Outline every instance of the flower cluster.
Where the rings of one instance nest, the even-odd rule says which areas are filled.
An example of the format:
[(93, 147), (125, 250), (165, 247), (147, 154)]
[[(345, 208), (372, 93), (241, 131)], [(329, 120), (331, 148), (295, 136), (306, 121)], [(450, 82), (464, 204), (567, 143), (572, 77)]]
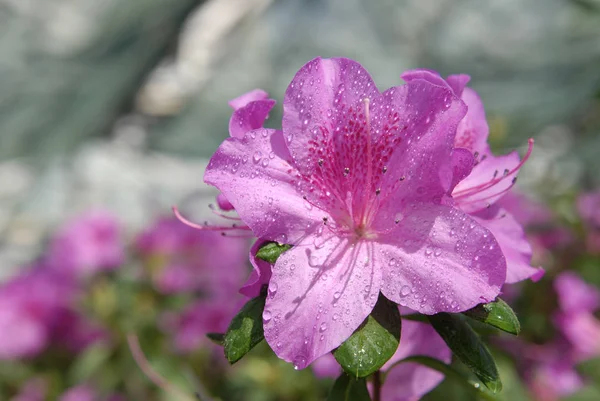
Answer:
[(230, 122), (230, 135), (211, 158), (204, 180), (219, 189), (228, 209), (234, 208), (245, 225), (258, 239), (258, 245), (268, 240), (294, 246), (273, 264), (254, 262), (255, 270), (243, 291), (254, 296), (262, 285), (268, 285), (268, 295), (263, 315), (265, 338), (277, 355), (301, 369), (344, 343), (371, 313), (380, 293), (399, 305), (427, 315), (443, 312), (461, 312), (495, 299), (504, 284), (541, 276), (541, 270), (531, 266), (531, 248), (519, 223), (498, 202), (514, 185), (518, 171), (532, 151), (532, 140), (522, 161), (516, 152), (503, 156), (494, 156), (487, 143), (488, 127), (481, 99), (467, 86), (470, 77), (456, 74), (445, 79), (430, 70), (412, 70), (401, 75), (406, 83), (380, 93), (365, 68), (350, 59), (315, 59), (301, 68), (290, 84), (284, 96), (282, 130), (268, 129), (261, 126), (274, 103), (263, 91), (254, 91), (231, 102), (235, 110)]

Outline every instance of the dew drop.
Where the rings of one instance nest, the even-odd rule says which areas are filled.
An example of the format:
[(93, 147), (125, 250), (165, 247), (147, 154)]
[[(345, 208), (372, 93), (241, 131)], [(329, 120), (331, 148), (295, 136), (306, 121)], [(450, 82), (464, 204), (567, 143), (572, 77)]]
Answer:
[(411, 290), (409, 286), (407, 285), (403, 285), (400, 291), (400, 295), (404, 297), (410, 294), (411, 292)]
[(271, 321), (272, 317), (272, 315), (270, 311), (268, 310), (264, 310), (262, 315), (264, 323), (267, 323)]
[(254, 163), (259, 163), (262, 157), (262, 152), (258, 151), (256, 151), (253, 156), (253, 159)]
[(335, 292), (334, 295), (334, 299), (337, 300), (341, 297), (341, 292), (337, 291), (339, 292)]
[(392, 266), (393, 267), (397, 265), (397, 260), (393, 258), (391, 260), (390, 258), (389, 265), (390, 266)]
[(327, 330), (327, 324), (324, 322), (322, 322), (320, 326), (320, 331), (323, 332)]

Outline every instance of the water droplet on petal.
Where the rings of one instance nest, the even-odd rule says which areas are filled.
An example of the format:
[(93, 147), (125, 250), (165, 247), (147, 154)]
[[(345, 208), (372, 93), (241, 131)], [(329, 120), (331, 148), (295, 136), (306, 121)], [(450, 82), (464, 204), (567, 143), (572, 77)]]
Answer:
[(321, 323), (320, 327), (320, 331), (323, 332), (327, 330), (327, 325), (324, 321), (323, 323)]
[(253, 159), (254, 163), (259, 163), (262, 157), (262, 152), (258, 151), (256, 151), (253, 156)]
[(267, 323), (271, 321), (272, 317), (272, 315), (270, 311), (268, 310), (264, 310), (262, 315), (264, 323)]
[(409, 286), (407, 285), (403, 285), (400, 291), (400, 295), (404, 297), (410, 294), (411, 292), (411, 290)]

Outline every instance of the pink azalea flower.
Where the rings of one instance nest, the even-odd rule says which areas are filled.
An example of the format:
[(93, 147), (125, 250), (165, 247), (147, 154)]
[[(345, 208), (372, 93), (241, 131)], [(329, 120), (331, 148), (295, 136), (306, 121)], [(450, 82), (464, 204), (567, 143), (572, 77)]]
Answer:
[(556, 326), (571, 345), (576, 359), (580, 361), (600, 356), (600, 322), (593, 314), (600, 305), (600, 291), (591, 285), (586, 283), (573, 272), (565, 272), (556, 277), (554, 285), (558, 296), (559, 310), (554, 319)]
[(447, 194), (451, 192), (455, 175), (469, 170), (474, 160), (469, 152), (454, 152), (455, 130), (466, 113), (466, 105), (449, 89), (420, 78), (380, 93), (366, 70), (356, 62), (346, 59), (316, 59), (303, 66), (289, 86), (284, 99), (283, 131), (259, 128), (226, 140), (211, 159), (204, 180), (220, 189), (256, 237), (295, 245), (279, 258), (273, 269), (264, 315), (265, 337), (278, 356), (303, 368), (347, 339), (371, 312), (380, 292), (395, 302), (426, 314), (448, 311), (459, 312), (496, 297), (506, 277), (506, 263), (498, 244), (488, 229), (462, 211), (447, 204)]
[(238, 288), (246, 272), (247, 244), (245, 240), (230, 240), (214, 232), (205, 232), (196, 230), (185, 225), (176, 219), (171, 217), (159, 219), (136, 238), (136, 248), (147, 258), (152, 270), (156, 286), (161, 292), (168, 293), (200, 291), (211, 297), (220, 294), (229, 294)]
[(503, 156), (493, 156), (487, 141), (489, 130), (482, 101), (474, 90), (465, 86), (471, 78), (467, 75), (451, 75), (445, 80), (436, 73), (428, 70), (413, 70), (402, 74), (402, 78), (408, 82), (419, 79), (424, 79), (434, 84), (448, 87), (468, 105), (468, 112), (459, 124), (455, 139), (455, 147), (462, 152), (467, 151), (472, 153), (475, 162), (471, 170), (466, 170), (457, 175), (458, 181), (452, 192), (454, 204), (472, 217), (481, 225), (490, 230), (496, 239), (506, 259), (507, 266), (506, 283), (513, 283), (529, 278), (539, 279), (543, 274), (543, 270), (531, 266), (532, 250), (522, 227), (506, 209), (502, 208), (498, 201), (513, 187), (519, 170), (531, 153), (533, 142), (530, 140), (528, 153), (522, 161), (516, 151)]
[(80, 276), (85, 276), (101, 270), (112, 270), (117, 268), (123, 263), (125, 256), (119, 225), (115, 216), (105, 211), (92, 211), (73, 220), (61, 227), (51, 241), (45, 261), (48, 266), (59, 271)]

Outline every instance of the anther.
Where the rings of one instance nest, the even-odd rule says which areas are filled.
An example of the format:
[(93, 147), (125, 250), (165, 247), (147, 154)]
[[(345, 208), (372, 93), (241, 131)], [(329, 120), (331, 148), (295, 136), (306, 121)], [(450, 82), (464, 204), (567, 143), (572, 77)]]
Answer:
[(510, 171), (509, 169), (505, 169), (503, 173), (504, 176), (507, 176), (508, 175)]
[(319, 159), (318, 162), (319, 166), (323, 166), (324, 160), (323, 159)]
[(517, 178), (519, 177), (515, 176), (512, 180), (512, 184), (515, 184), (517, 182)]
[(387, 166), (383, 166), (382, 171), (382, 173), (386, 174), (384, 173), (386, 173), (388, 169)]
[(344, 167), (344, 176), (347, 176), (349, 174), (350, 170), (347, 166), (345, 169)]
[(496, 178), (499, 172), (500, 171), (496, 170), (495, 171), (493, 175), (493, 178)]
[(377, 196), (381, 193), (381, 189), (379, 188), (378, 187), (375, 191), (375, 193)]
[(399, 181), (403, 181), (407, 178), (404, 176), (403, 176), (399, 178)]
[(328, 219), (328, 217), (323, 217), (323, 224), (326, 225), (327, 225)]
[(479, 152), (475, 151), (477, 152), (474, 152), (474, 157), (475, 159), (479, 157)]

